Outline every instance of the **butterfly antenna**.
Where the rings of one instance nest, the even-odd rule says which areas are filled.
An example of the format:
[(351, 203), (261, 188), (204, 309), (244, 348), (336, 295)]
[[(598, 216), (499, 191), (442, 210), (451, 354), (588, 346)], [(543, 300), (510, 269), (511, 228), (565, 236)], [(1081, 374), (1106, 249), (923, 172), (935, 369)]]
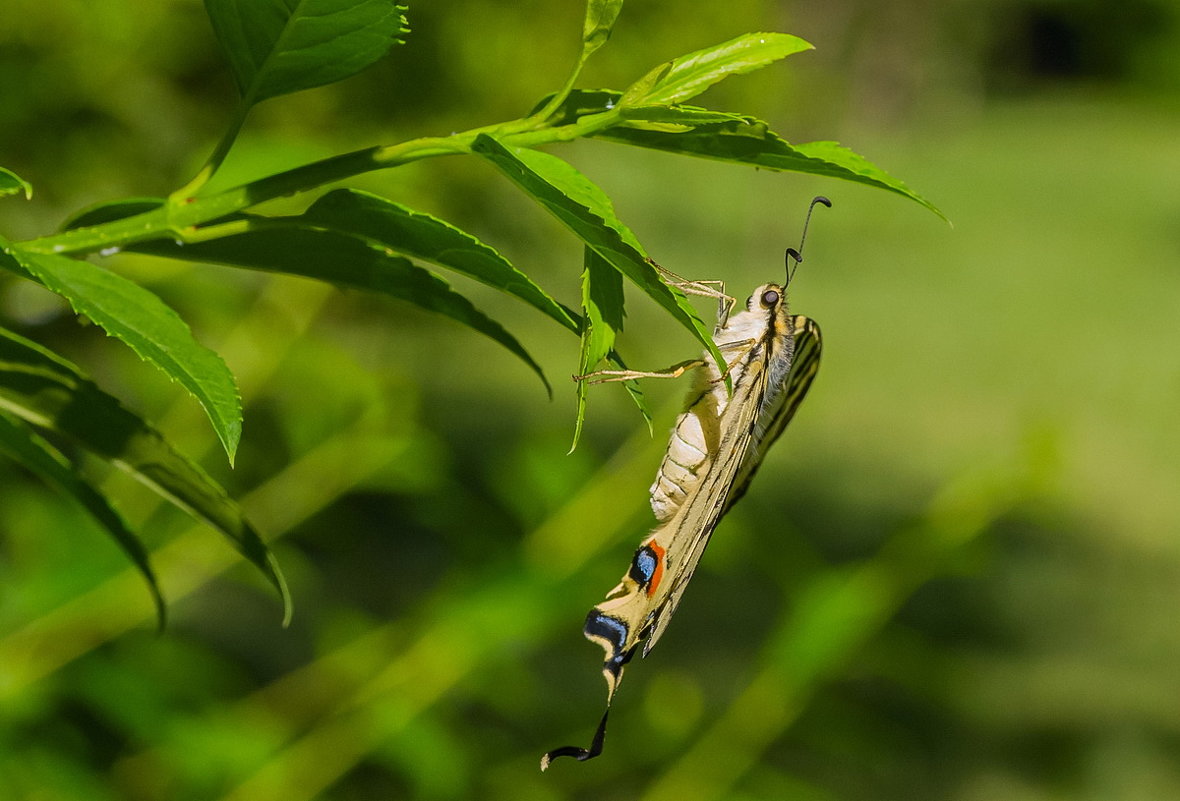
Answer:
[[(815, 206), (819, 204), (832, 208), (832, 202), (824, 196), (816, 196), (811, 202), (804, 224), (799, 249), (786, 248), (787, 285), (790, 285), (798, 265), (803, 261), (802, 253), (811, 216)], [(791, 265), (792, 258), (796, 264)]]

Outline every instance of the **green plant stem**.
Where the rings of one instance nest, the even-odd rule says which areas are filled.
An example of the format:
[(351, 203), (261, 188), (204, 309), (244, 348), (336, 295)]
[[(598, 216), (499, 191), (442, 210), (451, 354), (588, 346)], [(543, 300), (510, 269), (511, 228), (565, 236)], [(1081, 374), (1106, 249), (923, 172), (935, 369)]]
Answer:
[(171, 201), (181, 201), (194, 197), (213, 175), (223, 162), (233, 145), (245, 122), (251, 107), (250, 103), (244, 100), (239, 103), (229, 127), (203, 166), (189, 183), (179, 189), (170, 196)]
[(526, 119), (526, 122), (531, 122), (535, 124), (543, 124), (561, 105), (571, 93), (586, 61), (591, 51), (584, 47), (573, 69), (561, 89), (553, 95), (543, 108)]
[[(569, 125), (537, 128), (535, 120), (526, 119), (482, 127), (444, 137), (427, 137), (387, 146), (377, 146), (320, 160), (208, 196), (189, 197), (180, 192), (173, 194), (163, 206), (137, 215), (99, 225), (84, 227), (19, 243), (21, 247), (32, 252), (66, 254), (87, 254), (138, 242), (170, 237), (182, 242), (209, 238), (197, 234), (198, 227), (208, 222), (280, 197), (293, 195), (367, 172), (394, 167), (426, 158), (470, 153), (475, 138), (482, 133), (494, 136), (507, 146), (530, 147), (573, 140), (592, 134), (617, 122), (619, 111), (612, 110), (586, 116)], [(196, 179), (188, 186), (199, 186)]]

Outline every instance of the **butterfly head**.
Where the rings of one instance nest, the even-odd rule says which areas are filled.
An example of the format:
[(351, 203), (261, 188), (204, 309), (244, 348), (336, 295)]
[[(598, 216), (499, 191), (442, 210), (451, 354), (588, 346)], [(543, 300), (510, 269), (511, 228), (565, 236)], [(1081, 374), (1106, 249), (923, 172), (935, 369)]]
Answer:
[(766, 313), (775, 314), (778, 310), (786, 305), (786, 287), (775, 283), (767, 283), (756, 288), (746, 301), (746, 311), (758, 313), (760, 317)]
[(789, 334), (790, 328), (786, 285), (767, 283), (756, 288), (750, 296), (746, 305), (747, 311), (734, 320), (730, 327), (736, 335), (745, 334), (752, 339), (761, 339), (765, 337), (778, 338)]

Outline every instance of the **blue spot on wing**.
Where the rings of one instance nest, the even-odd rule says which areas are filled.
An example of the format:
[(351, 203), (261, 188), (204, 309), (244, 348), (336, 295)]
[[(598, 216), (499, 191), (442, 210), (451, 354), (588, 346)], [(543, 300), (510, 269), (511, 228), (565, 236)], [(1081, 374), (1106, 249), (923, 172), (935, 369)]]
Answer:
[(636, 551), (629, 573), (630, 577), (645, 590), (649, 585), (659, 564), (659, 560), (654, 550), (647, 546), (643, 546)]

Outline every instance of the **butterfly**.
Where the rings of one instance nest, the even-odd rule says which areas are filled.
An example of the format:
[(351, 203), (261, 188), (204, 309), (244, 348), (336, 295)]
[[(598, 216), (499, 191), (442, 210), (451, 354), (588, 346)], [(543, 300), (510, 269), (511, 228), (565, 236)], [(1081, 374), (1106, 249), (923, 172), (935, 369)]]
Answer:
[[(789, 268), (786, 282), (761, 284), (749, 297), (743, 311), (730, 316), (731, 303), (721, 305), (712, 338), (727, 362), (721, 369), (708, 354), (659, 373), (603, 371), (582, 378), (601, 381), (615, 381), (641, 377), (675, 377), (693, 368), (694, 380), (650, 492), (657, 525), (638, 548), (622, 581), (587, 615), (583, 636), (604, 648), (603, 674), (608, 686), (607, 706), (589, 748), (565, 746), (544, 754), (540, 768), (545, 771), (553, 759), (566, 755), (583, 762), (601, 754), (610, 707), (627, 664), (639, 650), (645, 658), (665, 631), (718, 523), (733, 504), (742, 497), (766, 454), (793, 417), (818, 372), (821, 352), (820, 327), (808, 317), (788, 313), (786, 288), (794, 274)], [(802, 262), (801, 250), (787, 249), (787, 264)], [(819, 196), (812, 201), (807, 220), (817, 203), (830, 207), (831, 201)]]

